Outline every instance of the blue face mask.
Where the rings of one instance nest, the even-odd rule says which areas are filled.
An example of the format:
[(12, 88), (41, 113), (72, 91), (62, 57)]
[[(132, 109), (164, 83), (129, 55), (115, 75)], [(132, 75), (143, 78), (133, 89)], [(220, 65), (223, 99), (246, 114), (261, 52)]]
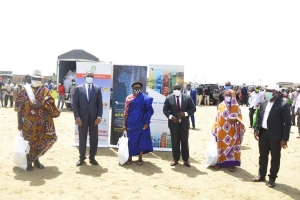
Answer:
[(231, 86), (225, 86), (225, 90), (231, 89)]
[(89, 84), (93, 83), (93, 77), (86, 77), (86, 83)]
[(266, 92), (265, 95), (267, 100), (270, 101), (270, 99), (274, 98), (273, 97), (273, 92)]

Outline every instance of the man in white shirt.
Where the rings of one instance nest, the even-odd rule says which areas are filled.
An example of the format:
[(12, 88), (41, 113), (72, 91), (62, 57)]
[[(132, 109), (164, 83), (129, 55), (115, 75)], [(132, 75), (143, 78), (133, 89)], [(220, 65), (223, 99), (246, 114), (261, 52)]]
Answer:
[(13, 94), (14, 86), (9, 79), (8, 82), (5, 86), (5, 107), (7, 107), (8, 102), (8, 98), (10, 98), (10, 107), (13, 107)]
[[(295, 121), (296, 122), (295, 118), (296, 118), (295, 114), (296, 116), (296, 112), (294, 112), (295, 108), (296, 101), (298, 96), (299, 96), (300, 92), (300, 87), (299, 85), (296, 89), (296, 91), (292, 92), (291, 96), (292, 104), (292, 109), (291, 107), (292, 111), (292, 125), (296, 125)], [(298, 118), (299, 121), (299, 114), (297, 118)], [(298, 124), (297, 124), (298, 126), (300, 125)]]
[(260, 87), (256, 87), (254, 91), (250, 94), (249, 103), (250, 104), (249, 109), (250, 126), (249, 128), (252, 128), (253, 122), (253, 116), (256, 109), (259, 109), (259, 105), (264, 99), (263, 95), (260, 92)]
[(300, 116), (299, 118), (300, 114), (300, 95), (298, 95), (296, 100), (295, 102), (294, 111), (293, 109), (294, 115), (298, 115), (297, 119), (298, 129), (298, 134), (297, 138), (300, 138)]

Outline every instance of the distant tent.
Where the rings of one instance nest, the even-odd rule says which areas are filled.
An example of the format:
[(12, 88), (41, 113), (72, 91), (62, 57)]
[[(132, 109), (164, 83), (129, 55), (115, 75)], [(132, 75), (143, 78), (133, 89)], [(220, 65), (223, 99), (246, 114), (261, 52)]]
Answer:
[(77, 49), (75, 49), (58, 56), (58, 60), (73, 61), (89, 61), (102, 62), (104, 61), (100, 61), (98, 58), (91, 54), (83, 50)]

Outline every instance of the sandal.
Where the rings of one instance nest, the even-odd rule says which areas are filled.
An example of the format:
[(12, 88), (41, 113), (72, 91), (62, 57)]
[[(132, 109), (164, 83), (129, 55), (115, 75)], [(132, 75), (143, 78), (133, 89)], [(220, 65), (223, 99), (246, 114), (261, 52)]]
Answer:
[(44, 165), (40, 163), (38, 159), (34, 161), (34, 166), (40, 169), (43, 169), (44, 167)]
[(295, 138), (300, 138), (300, 133), (299, 135)]
[(230, 172), (234, 172), (235, 171), (235, 167), (233, 166), (229, 166), (229, 170)]
[(219, 168), (221, 167), (217, 164), (213, 167), (217, 170), (221, 169)]
[(144, 164), (144, 161), (142, 160), (138, 160), (137, 165), (138, 165), (140, 166)]
[(126, 164), (129, 165), (133, 162), (132, 161), (131, 159), (127, 161)]

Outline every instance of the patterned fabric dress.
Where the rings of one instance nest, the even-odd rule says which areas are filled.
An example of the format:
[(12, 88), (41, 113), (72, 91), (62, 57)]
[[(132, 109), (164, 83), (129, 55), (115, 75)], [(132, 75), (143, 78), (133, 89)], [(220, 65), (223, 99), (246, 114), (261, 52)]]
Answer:
[(32, 104), (28, 96), (25, 88), (23, 87), (16, 99), (15, 104), (15, 110), (21, 112), (22, 126), (22, 133), (25, 140), (29, 141), (30, 151), (28, 155), (27, 154), (28, 163), (31, 163), (47, 152), (53, 145), (57, 141), (57, 137), (55, 131), (54, 123), (53, 118), (60, 116), (60, 112), (57, 108), (49, 90), (43, 86), (39, 86), (36, 90), (33, 90), (34, 95), (37, 102), (41, 102), (45, 108), (33, 108)]
[[(129, 156), (138, 155), (141, 151), (143, 154), (148, 153), (153, 151), (152, 141), (151, 136), (150, 129), (150, 119), (154, 112), (152, 105), (153, 98), (139, 92), (139, 96), (134, 97), (134, 95), (129, 95), (126, 99), (124, 111), (124, 115), (128, 115), (126, 126), (128, 128), (127, 132), (128, 140)], [(149, 126), (147, 129), (143, 129), (143, 124), (148, 124)]]
[[(218, 160), (217, 164), (221, 167), (232, 166), (240, 166), (241, 162), (241, 145), (245, 131), (244, 123), (243, 125), (242, 120), (242, 114), (236, 99), (236, 95), (234, 91), (230, 89), (231, 101), (227, 103), (225, 100), (219, 104), (218, 111), (215, 121), (212, 128), (212, 133), (216, 138), (217, 144)], [(233, 124), (230, 124), (229, 119), (237, 119), (237, 122)]]

